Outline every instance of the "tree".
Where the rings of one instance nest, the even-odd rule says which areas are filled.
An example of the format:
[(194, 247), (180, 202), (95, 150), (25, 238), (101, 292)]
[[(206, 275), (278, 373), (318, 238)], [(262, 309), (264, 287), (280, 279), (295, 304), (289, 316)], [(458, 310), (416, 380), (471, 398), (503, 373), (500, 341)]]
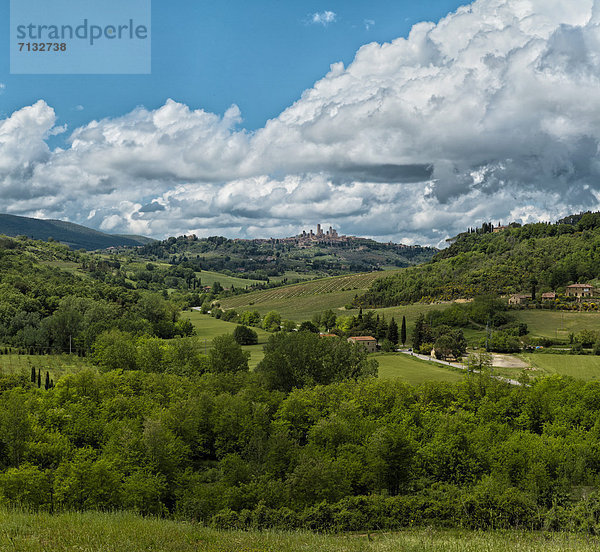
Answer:
[(395, 346), (388, 338), (384, 338), (381, 344), (381, 351), (386, 352), (390, 352), (394, 351), (395, 347)]
[(484, 350), (478, 351), (469, 355), (466, 362), (467, 369), (470, 373), (476, 371), (482, 373), (488, 372), (492, 367), (492, 355)]
[(297, 329), (297, 325), (294, 321), (290, 320), (283, 320), (282, 322), (281, 329), (285, 332), (289, 332), (294, 331)]
[(280, 330), (281, 322), (281, 317), (279, 313), (275, 311), (271, 311), (266, 314), (263, 320), (263, 327), (266, 331), (275, 332)]
[(164, 356), (168, 341), (163, 340), (155, 337), (143, 336), (137, 340), (135, 345), (136, 349), (136, 368), (148, 372), (161, 372), (165, 371)]
[(82, 311), (85, 307), (87, 301), (76, 297), (66, 297), (61, 302), (59, 307), (52, 316), (45, 320), (44, 324), (52, 338), (54, 349), (64, 352), (68, 352), (73, 338), (80, 333), (83, 317)]
[(240, 314), (239, 323), (246, 326), (260, 326), (260, 314), (256, 311), (245, 311)]
[(321, 316), (321, 325), (325, 326), (326, 331), (329, 331), (335, 327), (337, 318), (336, 314), (330, 309), (327, 309)]
[(196, 330), (193, 324), (188, 318), (184, 320), (180, 320), (175, 323), (175, 333), (183, 337), (196, 335)]
[(123, 482), (123, 503), (125, 507), (143, 515), (154, 515), (159, 516), (169, 512), (163, 503), (164, 496), (166, 495), (167, 482), (166, 477), (162, 474), (154, 474), (150, 469), (138, 469), (125, 478)]
[(134, 370), (137, 368), (136, 357), (136, 348), (133, 337), (130, 333), (114, 329), (103, 333), (95, 340), (93, 351), (93, 360), (104, 371), (108, 371), (120, 369), (127, 370)]
[(238, 325), (233, 332), (233, 336), (236, 342), (240, 345), (253, 345), (258, 344), (258, 336), (256, 332), (250, 328), (243, 325)]
[(319, 329), (313, 322), (307, 321), (305, 321), (300, 324), (298, 331), (302, 332), (306, 331), (314, 333), (319, 333)]
[(26, 404), (26, 395), (22, 394), (19, 389), (15, 389), (10, 392), (5, 393), (0, 404), (0, 443), (7, 454), (11, 466), (18, 467), (27, 448), (27, 443), (32, 431), (28, 411)]
[(403, 346), (405, 345), (407, 337), (406, 320), (405, 316), (403, 316), (402, 321), (400, 333), (400, 340)]
[(395, 322), (394, 318), (392, 318), (388, 328), (387, 334), (387, 338), (392, 344), (397, 345), (399, 340), (398, 329), (397, 323)]
[(410, 438), (409, 433), (404, 427), (394, 425), (380, 427), (372, 436), (369, 443), (370, 467), (378, 478), (380, 487), (385, 488), (392, 495), (396, 495), (409, 480), (415, 448), (414, 444)]
[(10, 468), (0, 474), (0, 494), (12, 504), (17, 504), (34, 509), (50, 509), (52, 501), (52, 487), (51, 478), (48, 473), (41, 470), (36, 466), (29, 464), (23, 464), (17, 468)]
[(51, 389), (50, 388), (50, 378), (48, 370), (46, 373), (45, 384), (45, 390)]
[(243, 351), (239, 344), (232, 335), (224, 335), (213, 338), (212, 347), (209, 352), (209, 361), (210, 371), (217, 373), (230, 372), (249, 371), (248, 361), (250, 357), (250, 353)]
[(355, 346), (342, 339), (330, 338), (323, 338), (311, 332), (291, 332), (272, 335), (264, 348), (265, 356), (256, 370), (264, 379), (268, 388), (289, 391), (295, 387), (319, 384), (325, 385), (348, 379), (358, 379), (363, 377), (377, 375), (378, 364), (375, 360), (369, 359), (365, 348)]
[(532, 302), (536, 300), (536, 293), (538, 282), (537, 278), (533, 275), (530, 281), (531, 287)]
[(414, 350), (419, 350), (421, 346), (425, 339), (424, 332), (425, 321), (424, 316), (421, 312), (418, 317), (415, 326), (412, 337), (412, 344)]

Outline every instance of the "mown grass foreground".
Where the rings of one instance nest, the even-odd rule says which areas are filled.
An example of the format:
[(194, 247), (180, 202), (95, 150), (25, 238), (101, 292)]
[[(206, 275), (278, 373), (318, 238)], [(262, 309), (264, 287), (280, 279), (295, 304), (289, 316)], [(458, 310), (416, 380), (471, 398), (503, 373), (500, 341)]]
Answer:
[(600, 539), (578, 535), (554, 533), (440, 531), (429, 528), (403, 531), (399, 533), (322, 535), (306, 532), (267, 532), (219, 531), (196, 524), (154, 519), (145, 519), (132, 514), (74, 513), (51, 515), (1, 511), (0, 516), (0, 551), (40, 552), (45, 551), (116, 551), (139, 552), (157, 551), (256, 552), (316, 552), (320, 551), (343, 552), (365, 551), (382, 552), (503, 552), (507, 550), (519, 552), (597, 551), (600, 546)]

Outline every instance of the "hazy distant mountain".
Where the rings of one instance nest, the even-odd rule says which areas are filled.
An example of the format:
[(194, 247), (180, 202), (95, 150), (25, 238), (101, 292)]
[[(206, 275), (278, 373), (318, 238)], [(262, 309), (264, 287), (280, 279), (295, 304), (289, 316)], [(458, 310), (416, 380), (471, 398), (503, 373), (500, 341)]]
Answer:
[(74, 249), (84, 249), (88, 250), (103, 249), (111, 247), (144, 245), (155, 241), (149, 238), (141, 236), (115, 235), (105, 233), (76, 224), (58, 220), (45, 220), (4, 214), (0, 214), (0, 235), (15, 236), (23, 235), (35, 239), (46, 240), (50, 237), (57, 241), (65, 244)]

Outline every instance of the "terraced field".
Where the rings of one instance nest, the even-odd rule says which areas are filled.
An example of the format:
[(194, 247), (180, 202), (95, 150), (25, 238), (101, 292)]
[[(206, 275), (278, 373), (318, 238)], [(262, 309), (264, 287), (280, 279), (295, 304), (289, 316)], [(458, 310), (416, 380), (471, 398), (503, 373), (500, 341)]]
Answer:
[(327, 278), (282, 287), (264, 291), (260, 291), (229, 298), (220, 302), (223, 308), (234, 308), (238, 310), (256, 310), (262, 314), (272, 310), (280, 312), (284, 318), (300, 321), (310, 317), (316, 312), (320, 312), (329, 308), (335, 309), (343, 306), (352, 300), (356, 294), (367, 289), (376, 280), (398, 271), (380, 271), (374, 272)]

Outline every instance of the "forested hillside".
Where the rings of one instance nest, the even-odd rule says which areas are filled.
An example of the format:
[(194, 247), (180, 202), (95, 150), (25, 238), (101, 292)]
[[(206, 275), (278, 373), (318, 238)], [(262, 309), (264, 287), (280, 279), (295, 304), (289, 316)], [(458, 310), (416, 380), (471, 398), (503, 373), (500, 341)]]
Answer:
[(180, 236), (147, 245), (139, 250), (139, 255), (155, 260), (163, 260), (178, 264), (183, 263), (197, 270), (210, 270), (260, 280), (265, 280), (291, 272), (320, 276), (335, 275), (376, 270), (383, 268), (412, 266), (429, 260), (437, 250), (429, 247), (384, 243), (362, 238), (352, 238), (348, 241), (335, 243), (316, 242), (309, 247), (283, 240), (232, 240), (222, 237), (211, 237), (204, 239), (199, 239), (194, 236)]
[[(166, 299), (163, 294), (135, 290), (119, 272), (119, 260), (103, 261), (101, 267), (84, 253), (72, 251), (64, 245), (23, 239), (0, 238), (0, 343), (26, 349), (37, 353), (79, 351), (89, 352), (97, 336), (108, 329), (121, 328), (134, 332), (167, 337), (186, 335), (191, 331), (188, 324), (178, 322), (181, 305)], [(85, 272), (76, 269), (80, 265), (94, 270)], [(102, 278), (94, 277), (97, 270)]]
[(600, 213), (590, 213), (580, 216), (569, 217), (555, 224), (537, 223), (523, 226), (515, 225), (497, 232), (492, 232), (490, 227), (469, 232), (459, 235), (448, 248), (440, 252), (427, 264), (406, 269), (389, 277), (375, 281), (369, 290), (355, 301), (364, 306), (389, 306), (426, 300), (448, 300), (460, 298), (469, 298), (485, 293), (502, 294), (530, 292), (534, 284), (539, 292), (564, 290), (565, 285), (578, 282), (593, 283), (600, 275)]

